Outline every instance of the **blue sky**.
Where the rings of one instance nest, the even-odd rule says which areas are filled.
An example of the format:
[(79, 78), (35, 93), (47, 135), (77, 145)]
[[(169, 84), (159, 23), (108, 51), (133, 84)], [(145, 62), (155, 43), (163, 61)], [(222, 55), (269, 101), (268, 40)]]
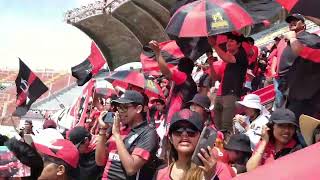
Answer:
[(0, 33), (0, 68), (18, 68), (18, 61), (17, 57), (19, 57), (28, 64), (31, 69), (49, 68), (61, 70), (69, 70), (71, 66), (81, 62), (89, 55), (90, 45), (91, 40), (86, 35), (76, 28), (64, 22), (64, 13), (68, 10), (93, 2), (92, 0), (0, 0), (0, 20), (1, 24)]

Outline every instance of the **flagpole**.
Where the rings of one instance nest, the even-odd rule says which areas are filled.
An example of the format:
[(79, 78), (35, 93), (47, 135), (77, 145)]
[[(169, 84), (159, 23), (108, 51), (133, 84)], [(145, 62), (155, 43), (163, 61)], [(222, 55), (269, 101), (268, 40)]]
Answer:
[(55, 95), (54, 98), (59, 104), (59, 107), (62, 109), (66, 108), (65, 107), (63, 103), (61, 103), (61, 102)]

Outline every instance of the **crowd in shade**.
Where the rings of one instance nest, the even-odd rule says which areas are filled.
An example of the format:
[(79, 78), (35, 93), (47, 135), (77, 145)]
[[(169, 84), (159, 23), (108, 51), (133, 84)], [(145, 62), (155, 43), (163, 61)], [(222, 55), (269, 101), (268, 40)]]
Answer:
[[(308, 179), (319, 179), (320, 175), (314, 168), (319, 166), (320, 116), (320, 36), (306, 31), (306, 18), (319, 25), (319, 17), (304, 16), (293, 12), (285, 20), (289, 28), (289, 32), (276, 38), (269, 47), (257, 47), (252, 37), (246, 37), (237, 30), (219, 32), (205, 36), (205, 41), (208, 48), (204, 51), (205, 61), (196, 61), (182, 49), (181, 44), (189, 42), (179, 40), (180, 35), (189, 33), (193, 34), (192, 28), (185, 30), (183, 24), (177, 30), (180, 34), (175, 36), (176, 43), (151, 40), (142, 51), (142, 69), (105, 73), (96, 69), (87, 77), (77, 76), (84, 88), (83, 93), (71, 111), (76, 118), (71, 120), (71, 128), (61, 131), (58, 122), (47, 115), (42, 129), (35, 131), (32, 120), (26, 120), (17, 137), (9, 138), (4, 134), (0, 135), (0, 179), (61, 180), (137, 180), (210, 180), (259, 179), (263, 176), (256, 176), (261, 168), (266, 173), (274, 174), (273, 179), (292, 179), (296, 177)], [(287, 163), (287, 170), (293, 174), (282, 176), (280, 171), (272, 172), (272, 166), (278, 167), (290, 159), (295, 163)], [(210, 5), (214, 0), (199, 0), (186, 5), (189, 10), (202, 4)], [(179, 11), (186, 10), (183, 6), (174, 13), (168, 27), (171, 34), (174, 20), (178, 19)], [(215, 24), (223, 17), (220, 11), (211, 27), (218, 29), (222, 24)], [(315, 157), (315, 163), (301, 161), (301, 156)], [(178, 54), (171, 54), (170, 48), (179, 48)], [(242, 19), (231, 18), (245, 25)], [(90, 63), (94, 61), (94, 56), (89, 56)], [(99, 84), (104, 81), (103, 90)], [(264, 179), (268, 179), (268, 174), (265, 174)], [(302, 169), (293, 171), (294, 167)]]

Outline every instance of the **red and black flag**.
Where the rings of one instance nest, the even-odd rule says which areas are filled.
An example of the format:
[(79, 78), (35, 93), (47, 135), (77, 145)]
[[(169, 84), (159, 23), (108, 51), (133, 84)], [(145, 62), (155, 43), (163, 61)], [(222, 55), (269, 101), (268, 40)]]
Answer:
[(78, 86), (82, 86), (91, 79), (93, 75), (97, 74), (102, 67), (103, 67), (106, 62), (106, 61), (98, 48), (94, 42), (92, 42), (91, 47), (91, 53), (88, 57), (87, 59), (86, 59), (81, 63), (71, 68), (72, 76), (76, 78)]
[(245, 9), (244, 9), (238, 4), (231, 0), (200, 0), (185, 5), (179, 8), (171, 18), (166, 28), (166, 33), (180, 37), (205, 37), (222, 33), (235, 31), (247, 26), (254, 24), (254, 20)]
[(310, 16), (318, 18), (320, 18), (320, 13), (319, 9), (320, 5), (320, 1), (318, 0), (275, 0), (291, 13), (299, 13), (305, 16)]
[[(160, 48), (160, 52), (163, 57), (168, 65), (172, 67), (178, 64), (179, 60), (180, 59), (184, 57), (184, 55), (175, 41), (171, 40), (172, 41), (167, 41), (159, 43)], [(143, 71), (145, 72), (150, 71), (159, 71), (158, 63), (157, 62), (155, 58), (155, 54), (153, 50), (148, 46), (144, 46), (141, 54), (140, 57), (141, 62)]]
[(12, 114), (15, 116), (22, 116), (26, 114), (33, 102), (34, 102), (43, 94), (48, 90), (47, 86), (37, 77), (23, 61), (19, 58), (19, 73), (15, 81), (16, 85), (17, 96), (17, 100), (16, 102), (17, 106), (15, 112)]

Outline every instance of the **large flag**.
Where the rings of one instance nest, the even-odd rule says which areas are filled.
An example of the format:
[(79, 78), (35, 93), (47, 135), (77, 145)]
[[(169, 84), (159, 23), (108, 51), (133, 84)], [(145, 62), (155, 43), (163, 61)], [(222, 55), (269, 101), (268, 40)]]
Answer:
[[(178, 64), (179, 60), (180, 59), (184, 57), (184, 55), (182, 51), (181, 51), (179, 47), (174, 40), (169, 40), (171, 41), (167, 41), (159, 43), (160, 49), (161, 54), (170, 67)], [(141, 62), (143, 71), (145, 72), (150, 71), (159, 71), (158, 63), (157, 62), (155, 58), (155, 54), (152, 49), (148, 46), (144, 46), (141, 54), (140, 57)]]
[(94, 81), (92, 80), (90, 80), (85, 87), (82, 92), (82, 93), (74, 104), (71, 108), (70, 113), (70, 115), (74, 117), (74, 120), (71, 127), (82, 126), (84, 126), (86, 118), (88, 117), (87, 111), (88, 111), (90, 99), (93, 100), (92, 97), (94, 85)]
[(106, 61), (98, 48), (94, 42), (92, 42), (91, 47), (91, 54), (89, 55), (87, 59), (86, 59), (81, 63), (71, 68), (72, 76), (76, 78), (78, 86), (82, 86), (83, 85), (91, 79), (93, 75), (97, 74), (102, 67), (103, 67), (106, 62)]
[(15, 116), (22, 116), (26, 114), (33, 102), (34, 102), (43, 94), (48, 90), (47, 86), (37, 77), (23, 61), (19, 58), (19, 65), (20, 63), (19, 73), (15, 81), (16, 84), (17, 98), (16, 102), (17, 106), (15, 112), (12, 114)]

